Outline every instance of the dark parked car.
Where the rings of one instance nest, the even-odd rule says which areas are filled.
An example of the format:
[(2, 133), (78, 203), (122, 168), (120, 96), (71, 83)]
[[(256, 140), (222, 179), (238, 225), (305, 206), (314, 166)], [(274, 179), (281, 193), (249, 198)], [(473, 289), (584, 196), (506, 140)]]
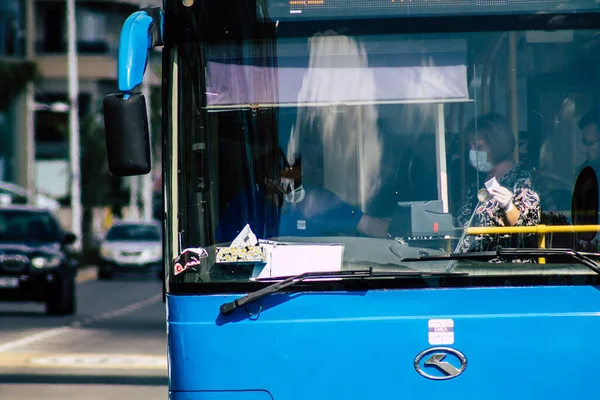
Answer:
[(55, 315), (68, 315), (76, 313), (76, 297), (75, 280), (77, 268), (77, 261), (74, 253), (69, 249), (69, 245), (75, 242), (76, 236), (63, 230), (52, 212), (38, 207), (22, 206), (0, 207), (0, 301), (31, 301), (44, 302), (48, 313)]

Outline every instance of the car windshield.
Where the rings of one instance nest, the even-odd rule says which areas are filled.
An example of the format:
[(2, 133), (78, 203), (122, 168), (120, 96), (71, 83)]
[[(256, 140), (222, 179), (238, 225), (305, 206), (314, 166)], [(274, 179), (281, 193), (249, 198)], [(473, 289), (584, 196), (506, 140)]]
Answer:
[(128, 224), (126, 225), (120, 225), (112, 227), (106, 234), (106, 241), (160, 241), (161, 237), (159, 228), (155, 226)]
[(54, 219), (47, 212), (34, 211), (12, 210), (0, 210), (0, 242), (7, 243), (29, 243), (36, 242), (47, 243), (60, 241), (60, 231)]
[[(600, 172), (598, 28), (592, 17), (562, 18), (561, 28), (549, 29), (558, 19), (540, 13), (528, 20), (514, 16), (446, 16), (420, 24), (417, 17), (373, 19), (329, 18), (334, 9), (324, 8), (316, 21), (301, 20), (306, 8), (281, 20), (269, 18), (269, 8), (248, 16), (215, 7), (208, 18), (195, 7), (178, 12), (182, 41), (167, 48), (172, 86), (168, 91), (173, 137), (169, 139), (172, 192), (169, 197), (172, 260), (185, 249), (202, 247), (208, 253), (201, 266), (170, 276), (174, 282), (205, 282), (273, 276), (276, 261), (287, 266), (276, 274), (290, 275), (317, 270), (355, 269), (361, 265), (422, 270), (447, 270), (448, 262), (402, 262), (419, 256), (479, 252), (494, 252), (501, 248), (565, 248), (597, 253), (598, 195), (596, 172)], [(494, 265), (485, 260), (456, 262), (471, 267), (470, 273), (520, 273), (550, 274), (559, 261), (536, 256), (510, 260), (492, 257)], [(247, 266), (272, 246), (277, 246), (272, 258), (252, 267)], [(262, 240), (262, 250), (239, 248)], [(524, 2), (532, 6), (546, 7), (540, 2)], [(495, 24), (489, 32), (483, 21)], [(478, 29), (464, 31), (475, 23)]]

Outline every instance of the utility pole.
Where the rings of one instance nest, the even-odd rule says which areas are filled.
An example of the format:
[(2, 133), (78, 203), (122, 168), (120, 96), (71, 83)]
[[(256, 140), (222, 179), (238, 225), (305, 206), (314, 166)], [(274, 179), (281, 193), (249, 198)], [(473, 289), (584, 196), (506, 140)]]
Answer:
[(130, 204), (129, 211), (127, 219), (137, 221), (140, 219), (140, 214), (138, 204), (139, 180), (139, 176), (132, 176), (129, 178), (130, 194)]
[(75, 10), (75, 0), (67, 0), (68, 51), (68, 70), (69, 92), (69, 119), (70, 131), (69, 142), (70, 162), (71, 210), (72, 232), (77, 236), (77, 240), (73, 246), (76, 250), (81, 250), (82, 240), (82, 216), (81, 193), (80, 154), (79, 119), (78, 95), (79, 91), (78, 82), (78, 71), (76, 42), (77, 36)]

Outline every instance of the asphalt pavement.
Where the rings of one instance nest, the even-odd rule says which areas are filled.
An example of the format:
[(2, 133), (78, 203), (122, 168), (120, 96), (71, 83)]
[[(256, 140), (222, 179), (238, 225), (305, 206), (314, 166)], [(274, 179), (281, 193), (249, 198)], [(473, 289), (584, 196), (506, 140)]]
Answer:
[(111, 281), (97, 281), (95, 267), (82, 270), (78, 276), (77, 293), (77, 314), (69, 317), (52, 317), (45, 314), (43, 304), (29, 303), (0, 303), (0, 399), (65, 399), (143, 399), (167, 399), (167, 370), (165, 309), (162, 301), (161, 282), (151, 275), (143, 276), (130, 275), (118, 277)]

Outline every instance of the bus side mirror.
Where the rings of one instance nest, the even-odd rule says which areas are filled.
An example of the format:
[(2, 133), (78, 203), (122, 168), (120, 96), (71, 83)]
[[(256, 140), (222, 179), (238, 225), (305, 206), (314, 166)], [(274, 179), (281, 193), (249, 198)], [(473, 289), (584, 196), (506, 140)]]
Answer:
[(150, 139), (147, 112), (145, 98), (140, 92), (131, 92), (142, 83), (148, 62), (148, 53), (150, 49), (163, 43), (163, 14), (159, 7), (149, 7), (133, 13), (126, 20), (121, 31), (118, 62), (118, 86), (121, 93), (111, 94), (105, 97), (103, 102), (106, 140), (109, 169), (112, 176), (130, 176), (147, 174), (151, 171)]
[(143, 175), (149, 173), (151, 169), (150, 140), (146, 103), (143, 94), (139, 93), (127, 94), (113, 94), (106, 96), (103, 102), (107, 153), (110, 173), (114, 176), (124, 176)]

